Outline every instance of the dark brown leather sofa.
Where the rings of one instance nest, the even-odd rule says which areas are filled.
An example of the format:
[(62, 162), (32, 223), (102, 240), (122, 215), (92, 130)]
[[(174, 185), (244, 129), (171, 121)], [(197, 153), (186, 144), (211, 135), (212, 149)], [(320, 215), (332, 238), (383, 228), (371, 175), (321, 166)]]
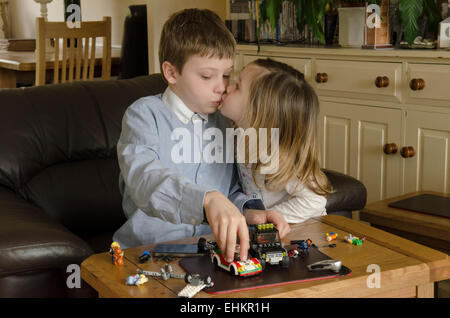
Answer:
[[(84, 82), (19, 89), (0, 90), (0, 297), (90, 297), (96, 294), (84, 284), (79, 288), (68, 289), (66, 282), (71, 272), (66, 272), (68, 264), (79, 264), (91, 254), (108, 251), (113, 232), (119, 228), (125, 220), (121, 205), (121, 197), (118, 186), (119, 169), (116, 154), (116, 144), (120, 134), (122, 117), (127, 107), (140, 97), (160, 93), (166, 86), (158, 73), (154, 75), (123, 80)], [(330, 171), (325, 171), (336, 189), (327, 202), (327, 212), (348, 215), (349, 211), (361, 209), (366, 203), (366, 188), (355, 179)]]

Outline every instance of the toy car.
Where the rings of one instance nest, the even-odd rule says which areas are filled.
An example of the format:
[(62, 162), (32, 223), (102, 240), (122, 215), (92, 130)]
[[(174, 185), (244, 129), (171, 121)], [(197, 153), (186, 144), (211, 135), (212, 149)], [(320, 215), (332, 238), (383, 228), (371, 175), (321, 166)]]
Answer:
[[(235, 259), (230, 263), (226, 261), (221, 252), (219, 248), (213, 250), (211, 254), (211, 260), (216, 266), (228, 271), (233, 275), (245, 277), (252, 276), (259, 274), (264, 270), (258, 259), (254, 258), (251, 258), (245, 261), (238, 260), (240, 259), (239, 253), (235, 253)], [(239, 247), (236, 248), (239, 250)]]
[(250, 236), (250, 249), (249, 251), (252, 256), (260, 260), (261, 265), (264, 270), (266, 263), (273, 265), (280, 265), (285, 268), (289, 267), (289, 257), (284, 245), (280, 240), (278, 231), (272, 223), (265, 224), (253, 225), (249, 226)]

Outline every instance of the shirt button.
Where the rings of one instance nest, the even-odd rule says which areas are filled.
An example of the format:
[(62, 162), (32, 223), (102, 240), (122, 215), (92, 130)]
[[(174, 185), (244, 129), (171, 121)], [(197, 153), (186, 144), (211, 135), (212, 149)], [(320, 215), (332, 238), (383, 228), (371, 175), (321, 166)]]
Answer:
[(190, 221), (190, 223), (196, 225), (197, 223), (197, 221), (193, 218), (191, 218)]

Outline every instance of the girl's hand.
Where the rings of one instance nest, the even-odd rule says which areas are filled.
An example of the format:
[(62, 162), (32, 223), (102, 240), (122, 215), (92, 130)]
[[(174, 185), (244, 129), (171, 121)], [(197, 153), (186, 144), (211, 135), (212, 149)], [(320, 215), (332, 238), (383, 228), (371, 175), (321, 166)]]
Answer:
[(268, 210), (266, 211), (267, 223), (273, 223), (276, 228), (278, 229), (279, 233), (281, 239), (285, 237), (291, 230), (289, 225), (285, 220), (282, 214), (279, 212), (275, 210)]
[(265, 210), (264, 210), (244, 209), (244, 215), (248, 224), (250, 225), (257, 224), (263, 224), (268, 223), (267, 221), (266, 210)]
[(284, 237), (291, 231), (289, 224), (285, 220), (282, 214), (275, 210), (256, 210), (248, 209), (244, 211), (244, 215), (246, 219), (248, 224), (256, 224), (273, 223), (279, 232), (280, 238)]

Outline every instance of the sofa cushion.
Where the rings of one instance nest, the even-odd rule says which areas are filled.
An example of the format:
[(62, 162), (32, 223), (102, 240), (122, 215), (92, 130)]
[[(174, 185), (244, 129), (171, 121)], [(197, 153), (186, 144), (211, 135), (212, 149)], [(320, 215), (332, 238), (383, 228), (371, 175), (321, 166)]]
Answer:
[(0, 249), (1, 253), (0, 262), (0, 277), (15, 273), (20, 273), (67, 266), (67, 264), (78, 264), (84, 259), (93, 253), (93, 251), (88, 244), (57, 222), (47, 215), (40, 209), (22, 199), (10, 190), (0, 186)]
[(118, 184), (118, 178), (120, 171), (116, 158), (103, 158), (61, 163), (57, 165), (50, 166), (41, 171), (28, 182), (25, 189), (28, 198), (54, 219), (58, 221), (71, 231), (81, 236), (87, 236), (109, 231), (115, 229), (126, 221), (122, 208), (121, 197)]

